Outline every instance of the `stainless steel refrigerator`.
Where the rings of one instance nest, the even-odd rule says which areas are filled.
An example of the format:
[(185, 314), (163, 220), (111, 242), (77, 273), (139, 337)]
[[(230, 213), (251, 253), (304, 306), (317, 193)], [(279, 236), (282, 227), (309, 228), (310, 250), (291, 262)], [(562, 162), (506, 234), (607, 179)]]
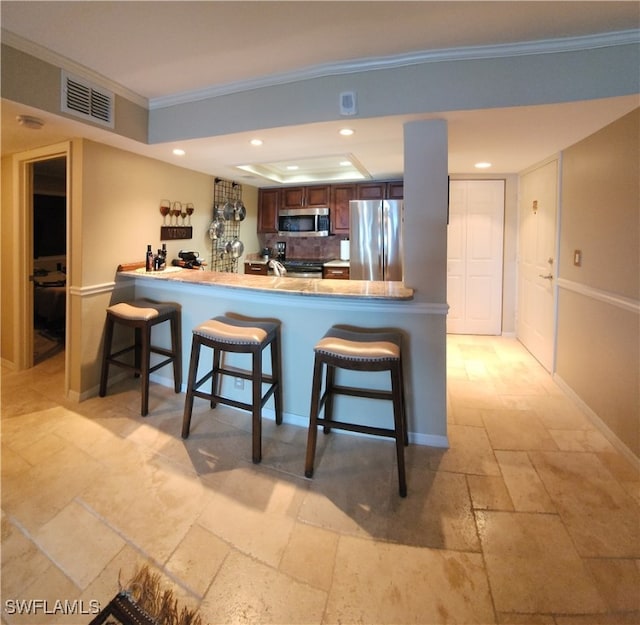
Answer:
[(352, 200), (350, 204), (350, 278), (362, 280), (403, 281), (403, 200)]

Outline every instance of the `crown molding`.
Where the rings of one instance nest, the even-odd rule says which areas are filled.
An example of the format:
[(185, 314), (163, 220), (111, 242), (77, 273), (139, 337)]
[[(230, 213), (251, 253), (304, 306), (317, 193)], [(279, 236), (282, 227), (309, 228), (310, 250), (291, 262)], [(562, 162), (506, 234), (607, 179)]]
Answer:
[(299, 70), (241, 81), (150, 99), (149, 104), (150, 110), (163, 108), (256, 89), (281, 85), (310, 79), (354, 73), (398, 68), (429, 63), (456, 61), (466, 61), (579, 51), (624, 45), (640, 44), (640, 29), (633, 29), (608, 33), (575, 37), (503, 44), (442, 49), (383, 57), (374, 57), (353, 61), (325, 64), (303, 68)]
[(47, 48), (4, 29), (1, 29), (1, 43), (23, 52), (79, 77), (83, 78), (95, 85), (99, 85), (145, 109), (149, 109), (149, 103), (148, 99), (105, 76), (88, 68), (81, 64), (55, 52)]

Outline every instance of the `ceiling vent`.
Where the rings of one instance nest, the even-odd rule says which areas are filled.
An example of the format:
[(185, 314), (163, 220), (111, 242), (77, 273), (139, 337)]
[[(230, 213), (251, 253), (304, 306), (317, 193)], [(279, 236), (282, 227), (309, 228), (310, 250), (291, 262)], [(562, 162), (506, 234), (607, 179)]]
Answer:
[(104, 89), (91, 84), (83, 79), (62, 72), (62, 112), (113, 128), (114, 94)]

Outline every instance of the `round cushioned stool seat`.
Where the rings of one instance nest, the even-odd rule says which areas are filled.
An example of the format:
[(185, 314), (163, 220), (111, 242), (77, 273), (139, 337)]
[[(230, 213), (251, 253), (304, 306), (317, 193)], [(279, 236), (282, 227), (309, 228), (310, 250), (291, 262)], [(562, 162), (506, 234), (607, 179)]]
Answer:
[(148, 300), (141, 299), (130, 302), (124, 302), (113, 305), (107, 308), (107, 312), (122, 319), (148, 321), (156, 318), (162, 315), (179, 310), (179, 305), (170, 303), (159, 303)]
[(279, 324), (272, 322), (266, 322), (253, 320), (249, 321), (222, 316), (218, 316), (205, 322), (194, 328), (193, 333), (208, 339), (215, 340), (225, 343), (236, 345), (257, 345), (263, 343), (268, 337), (271, 334), (277, 330)]
[(357, 332), (335, 327), (330, 329), (314, 348), (314, 352), (350, 360), (374, 361), (395, 360), (400, 358), (400, 340), (398, 335), (393, 333), (367, 332)]

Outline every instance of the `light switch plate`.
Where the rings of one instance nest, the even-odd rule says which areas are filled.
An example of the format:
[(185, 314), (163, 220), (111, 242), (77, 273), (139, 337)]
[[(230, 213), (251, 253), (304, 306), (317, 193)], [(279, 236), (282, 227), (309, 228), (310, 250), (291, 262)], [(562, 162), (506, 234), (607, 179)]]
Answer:
[(581, 250), (576, 249), (575, 251), (574, 249), (574, 261), (573, 259), (574, 266), (580, 267), (582, 263), (582, 254)]

